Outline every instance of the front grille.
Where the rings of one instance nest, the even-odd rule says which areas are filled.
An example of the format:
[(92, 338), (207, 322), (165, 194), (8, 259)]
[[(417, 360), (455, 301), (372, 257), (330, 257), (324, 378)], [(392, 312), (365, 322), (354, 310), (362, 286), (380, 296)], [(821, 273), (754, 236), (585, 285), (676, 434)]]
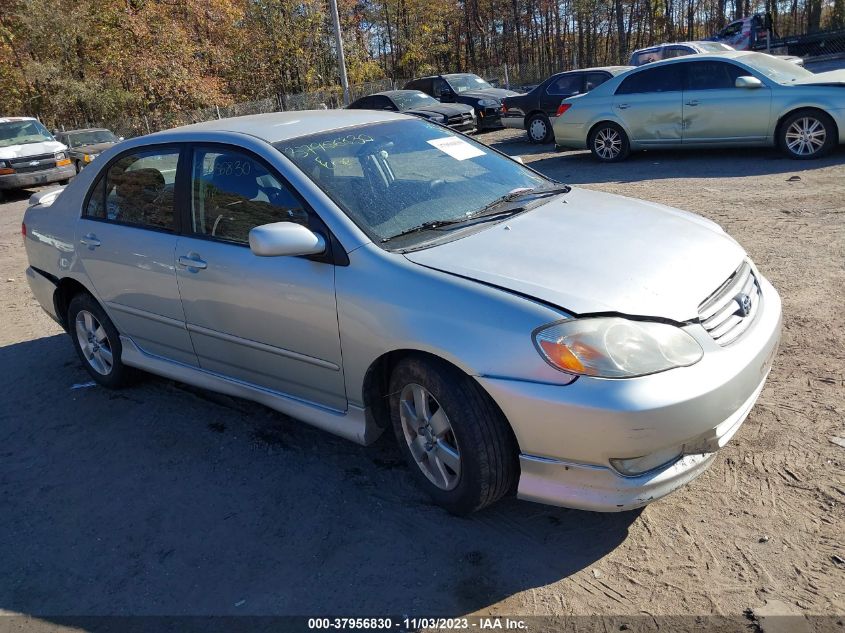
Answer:
[(44, 170), (56, 167), (55, 153), (53, 153), (9, 159), (10, 166), (18, 173), (25, 173)]
[(448, 121), (448, 125), (458, 125), (468, 123), (472, 120), (472, 115), (469, 113), (463, 113), (461, 114), (449, 116)]
[(761, 295), (759, 284), (748, 262), (743, 262), (739, 269), (699, 306), (698, 311), (701, 324), (720, 345), (727, 345), (739, 339), (752, 323), (760, 307)]

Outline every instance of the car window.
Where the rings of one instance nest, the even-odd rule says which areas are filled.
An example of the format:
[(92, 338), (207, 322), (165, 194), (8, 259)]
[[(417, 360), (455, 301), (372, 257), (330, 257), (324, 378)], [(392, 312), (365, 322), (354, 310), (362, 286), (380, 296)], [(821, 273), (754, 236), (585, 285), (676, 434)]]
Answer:
[(374, 102), (373, 109), (394, 111), (396, 108), (388, 97), (381, 95), (373, 97)]
[(664, 50), (663, 58), (666, 59), (689, 55), (695, 53), (695, 50), (691, 48), (682, 46), (672, 46)]
[(261, 161), (243, 153), (216, 148), (212, 149), (198, 149), (194, 151), (192, 169), (192, 233), (247, 245), (249, 231), (256, 226), (283, 221), (290, 221), (308, 225), (308, 214), (299, 198), (285, 185), (280, 182)]
[(588, 92), (598, 86), (605, 82), (610, 78), (610, 74), (602, 73), (592, 72), (586, 74), (585, 81), (585, 91)]
[(111, 165), (95, 186), (85, 211), (86, 217), (113, 221), (146, 228), (173, 231), (175, 226), (174, 190), (180, 152), (176, 147), (135, 153), (124, 156)]
[(630, 64), (634, 66), (639, 66), (656, 61), (662, 60), (662, 49), (655, 48), (636, 52), (631, 56)]
[(580, 92), (582, 85), (582, 74), (569, 74), (563, 75), (551, 81), (546, 89), (547, 95), (558, 96), (570, 96)]
[(351, 109), (371, 109), (372, 105), (372, 97), (363, 97), (351, 103), (348, 107)]
[(736, 35), (740, 33), (742, 29), (743, 23), (742, 21), (738, 21), (728, 25), (725, 29), (719, 33), (719, 37), (725, 38), (730, 37)]
[(441, 96), (444, 89), (450, 89), (449, 85), (448, 85), (444, 79), (438, 77), (433, 80), (432, 96), (439, 98)]
[(665, 92), (680, 91), (682, 87), (681, 80), (680, 64), (663, 65), (636, 73), (626, 78), (616, 90), (616, 94), (658, 93)]
[(735, 89), (735, 78), (748, 74), (740, 68), (732, 64), (716, 61), (702, 61), (686, 64), (686, 81), (685, 90), (691, 91), (698, 90), (729, 89)]

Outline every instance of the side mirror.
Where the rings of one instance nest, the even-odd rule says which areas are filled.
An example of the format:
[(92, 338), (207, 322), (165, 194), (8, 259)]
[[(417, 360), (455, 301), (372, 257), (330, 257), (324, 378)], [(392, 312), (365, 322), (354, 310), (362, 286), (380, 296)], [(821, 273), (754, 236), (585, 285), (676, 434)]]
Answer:
[(282, 221), (258, 226), (249, 231), (249, 245), (253, 254), (264, 257), (317, 255), (326, 252), (326, 239), (300, 224)]
[(442, 101), (450, 101), (454, 100), (455, 95), (451, 89), (447, 88), (442, 88), (440, 97)]
[(757, 89), (764, 87), (762, 81), (755, 77), (751, 76), (739, 76), (735, 81), (735, 88), (753, 89)]
[(125, 137), (121, 136), (119, 138), (118, 136), (118, 141), (122, 141), (125, 140)]

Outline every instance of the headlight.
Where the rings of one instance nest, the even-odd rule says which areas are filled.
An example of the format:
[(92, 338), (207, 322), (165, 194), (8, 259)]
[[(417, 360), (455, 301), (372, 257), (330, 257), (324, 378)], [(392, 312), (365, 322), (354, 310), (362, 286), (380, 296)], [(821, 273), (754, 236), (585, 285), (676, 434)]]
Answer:
[(498, 106), (499, 102), (495, 100), (489, 99), (480, 99), (478, 103), (479, 103), (480, 106), (485, 107), (491, 107)]
[(567, 320), (535, 331), (534, 340), (537, 349), (547, 362), (557, 369), (568, 373), (607, 378), (627, 378), (661, 372), (672, 368), (692, 365), (701, 359), (703, 351), (695, 339), (678, 327), (657, 322), (635, 321), (618, 317), (593, 317)]
[(85, 154), (83, 158), (86, 163), (90, 162), (96, 158), (97, 154)]
[(9, 166), (9, 164), (4, 160), (0, 160), (0, 169), (3, 168), (8, 168)]
[(59, 152), (55, 154), (55, 160), (60, 161), (58, 160), (63, 160), (66, 158), (66, 154), (63, 152)]

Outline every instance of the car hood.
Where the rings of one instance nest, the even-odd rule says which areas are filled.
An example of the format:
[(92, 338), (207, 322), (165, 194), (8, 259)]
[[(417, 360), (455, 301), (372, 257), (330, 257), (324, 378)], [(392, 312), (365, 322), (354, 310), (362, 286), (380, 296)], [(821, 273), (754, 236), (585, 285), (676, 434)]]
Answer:
[(416, 107), (408, 110), (404, 110), (402, 114), (411, 114), (415, 113), (424, 114), (438, 114), (450, 116), (473, 112), (472, 107), (466, 104), (458, 103), (440, 103), (436, 104), (430, 104), (420, 107)]
[(113, 142), (105, 142), (101, 143), (84, 145), (74, 147), (71, 151), (82, 153), (97, 154), (102, 152), (111, 147), (116, 143)]
[(4, 147), (0, 147), (0, 159), (5, 159), (22, 158), (66, 150), (67, 146), (57, 141), (42, 141), (42, 142), (22, 144), (23, 145), (15, 145)]
[(430, 248), (404, 253), (411, 262), (530, 296), (575, 314), (611, 313), (660, 318), (681, 322), (697, 319), (699, 305), (737, 269), (745, 257), (743, 249), (716, 224), (696, 215), (661, 205), (582, 189), (574, 189), (569, 193), (533, 210), (460, 239)]
[(457, 93), (456, 98), (477, 100), (480, 99), (495, 99), (500, 100), (507, 96), (514, 96), (521, 93), (505, 89), (495, 88), (479, 90), (468, 90), (463, 92)]
[(793, 83), (800, 85), (831, 84), (845, 84), (845, 69), (839, 69), (820, 73), (799, 80)]

